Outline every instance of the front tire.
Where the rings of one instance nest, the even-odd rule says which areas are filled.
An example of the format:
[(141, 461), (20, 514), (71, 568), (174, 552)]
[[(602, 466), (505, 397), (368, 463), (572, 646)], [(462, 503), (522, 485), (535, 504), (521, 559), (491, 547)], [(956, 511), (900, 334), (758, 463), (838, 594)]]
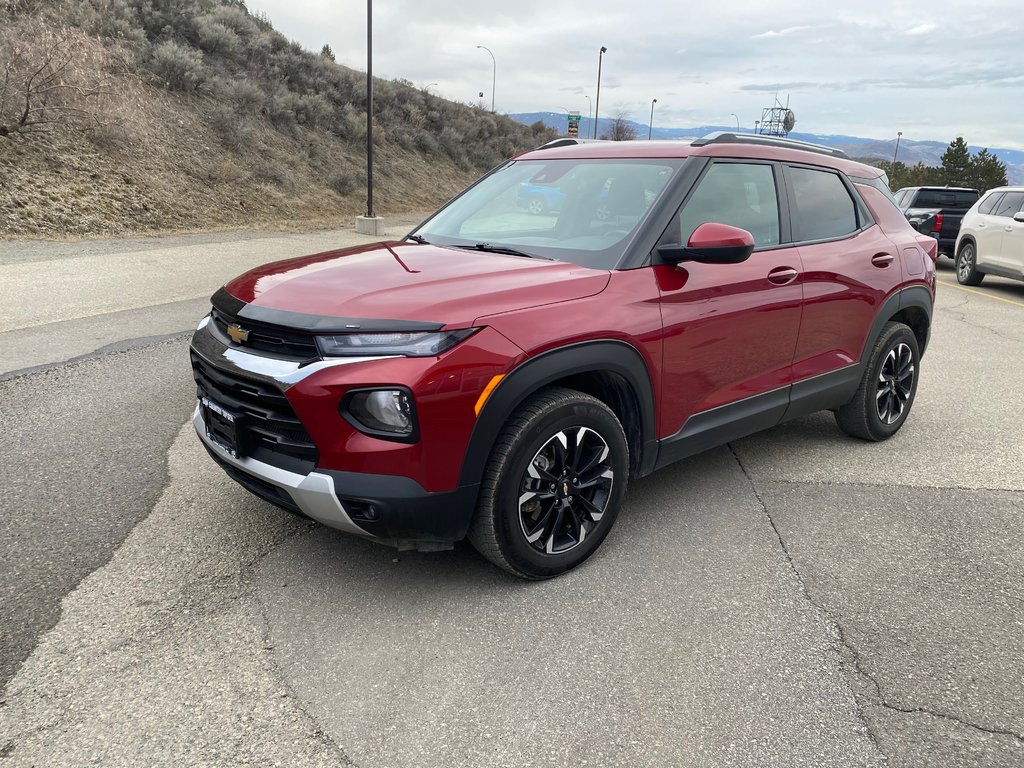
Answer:
[(870, 355), (868, 365), (854, 398), (836, 411), (835, 416), (838, 426), (849, 435), (868, 441), (886, 440), (899, 430), (908, 416), (916, 395), (920, 365), (920, 352), (916, 337), (907, 325), (890, 321), (885, 326)]
[(976, 247), (973, 242), (967, 241), (962, 244), (957, 254), (955, 261), (957, 279), (960, 284), (970, 286), (978, 286), (982, 281), (985, 274), (977, 270), (977, 262)]
[(487, 560), (519, 577), (536, 580), (549, 578), (574, 568), (592, 555), (607, 535), (615, 521), (625, 492), (629, 464), (627, 442), (620, 422), (608, 406), (587, 394), (564, 388), (549, 388), (530, 397), (508, 421), (495, 445), (482, 482), (477, 510), (468, 535), (470, 542)]

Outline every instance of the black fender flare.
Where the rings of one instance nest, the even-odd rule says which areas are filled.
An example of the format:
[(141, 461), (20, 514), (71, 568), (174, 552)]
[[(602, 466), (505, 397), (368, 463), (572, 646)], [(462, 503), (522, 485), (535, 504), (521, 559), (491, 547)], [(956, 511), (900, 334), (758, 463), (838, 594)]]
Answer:
[(860, 360), (860, 365), (864, 366), (868, 362), (867, 358), (870, 354), (886, 323), (901, 311), (910, 308), (918, 308), (924, 312), (928, 320), (928, 332), (924, 341), (920, 346), (920, 351), (923, 356), (930, 332), (933, 310), (933, 301), (931, 293), (922, 285), (915, 285), (906, 287), (888, 297), (876, 315), (865, 341)]
[(488, 398), (476, 421), (467, 446), (459, 481), (460, 486), (480, 483), (494, 444), (504, 426), (513, 413), (532, 393), (553, 382), (577, 374), (601, 372), (613, 373), (623, 378), (632, 389), (639, 407), (640, 449), (637, 475), (643, 475), (652, 471), (657, 452), (655, 407), (653, 387), (647, 366), (640, 352), (628, 343), (616, 340), (595, 340), (553, 349), (523, 362), (504, 377)]

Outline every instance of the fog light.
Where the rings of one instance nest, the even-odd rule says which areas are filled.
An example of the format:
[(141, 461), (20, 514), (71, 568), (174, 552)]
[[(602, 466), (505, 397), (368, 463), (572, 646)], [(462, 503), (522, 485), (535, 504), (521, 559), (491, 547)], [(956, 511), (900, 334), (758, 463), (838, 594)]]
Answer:
[(347, 396), (343, 405), (343, 415), (361, 431), (371, 435), (403, 440), (415, 440), (416, 426), (415, 410), (411, 393), (403, 389), (377, 389), (352, 392)]

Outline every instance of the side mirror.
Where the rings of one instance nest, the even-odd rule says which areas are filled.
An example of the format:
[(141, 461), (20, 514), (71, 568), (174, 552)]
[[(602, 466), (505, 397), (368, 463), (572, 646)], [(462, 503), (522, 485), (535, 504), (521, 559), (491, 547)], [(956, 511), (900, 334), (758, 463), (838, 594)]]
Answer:
[(749, 258), (755, 247), (754, 239), (751, 233), (738, 227), (712, 222), (707, 222), (700, 225), (694, 230), (685, 246), (677, 244), (668, 244), (657, 247), (657, 252), (664, 261), (670, 263), (679, 263), (685, 261), (713, 264), (730, 264), (744, 262)]
[(1024, 211), (1018, 211), (1013, 217), (1014, 221), (1020, 222), (1024, 223)]

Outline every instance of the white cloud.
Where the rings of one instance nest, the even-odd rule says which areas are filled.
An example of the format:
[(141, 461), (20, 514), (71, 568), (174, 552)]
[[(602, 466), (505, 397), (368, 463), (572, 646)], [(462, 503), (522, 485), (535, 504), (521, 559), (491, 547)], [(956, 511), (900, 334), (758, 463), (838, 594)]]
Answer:
[[(731, 124), (733, 112), (749, 127), (775, 96), (766, 87), (779, 83), (779, 99), (790, 100), (804, 131), (884, 138), (924, 126), (913, 138), (943, 141), (962, 134), (974, 145), (1024, 147), (1018, 127), (1024, 124), (1024, 83), (1020, 82), (1019, 49), (1024, 23), (1005, 13), (1005, 0), (933, 0), (928, 9), (934, 18), (955, 19), (956, 24), (924, 24), (918, 6), (906, 0), (867, 0), (823, 14), (816, 0), (786, 0), (771, 4), (750, 0), (714, 5), (651, 0), (636, 6), (616, 0), (589, 0), (585, 5), (565, 0), (518, 0), (514, 4), (458, 0), (387, 0), (374, 6), (374, 73), (383, 78), (404, 78), (419, 86), (436, 82), (430, 91), (450, 99), (476, 102), (480, 90), (491, 100), (492, 59), (476, 45), (488, 45), (496, 59), (495, 103), (499, 112), (557, 111), (563, 107), (586, 113), (595, 96), (599, 48), (604, 45), (600, 102), (603, 116), (624, 105), (638, 122), (648, 121), (650, 100), (657, 97), (659, 125)], [(329, 42), (341, 63), (364, 71), (366, 64), (366, 4), (355, 0), (247, 0), (250, 12), (266, 12), (278, 30), (315, 52)], [(956, 49), (955, 60), (939, 53)], [(950, 92), (936, 99), (938, 86)]]
[(924, 23), (908, 29), (902, 33), (905, 36), (920, 36), (925, 35), (937, 29), (937, 25), (930, 23)]
[(789, 36), (801, 31), (815, 28), (810, 25), (800, 25), (785, 28), (780, 30), (770, 30), (757, 34), (751, 36), (751, 39), (757, 39)]

